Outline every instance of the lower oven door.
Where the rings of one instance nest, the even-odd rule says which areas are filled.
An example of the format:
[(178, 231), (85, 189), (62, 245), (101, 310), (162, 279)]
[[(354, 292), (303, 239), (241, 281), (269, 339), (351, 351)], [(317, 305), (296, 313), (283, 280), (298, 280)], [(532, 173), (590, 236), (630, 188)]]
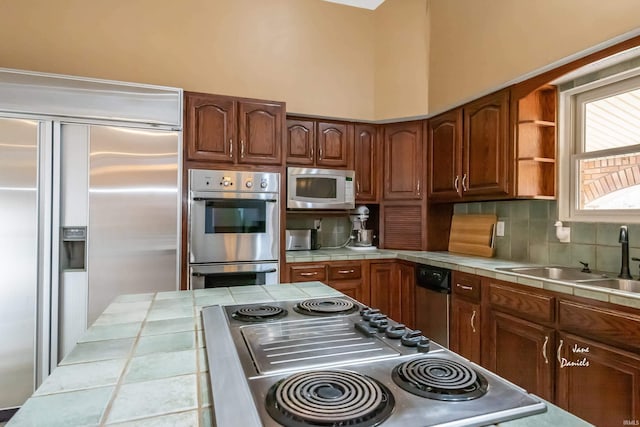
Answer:
[(276, 193), (247, 194), (233, 193), (214, 197), (207, 193), (192, 192), (190, 203), (189, 249), (191, 263), (238, 262), (273, 261), (279, 258), (279, 204)]
[(190, 265), (191, 289), (198, 289), (239, 286), (276, 284), (279, 280), (278, 267), (278, 263), (221, 263), (215, 264)]

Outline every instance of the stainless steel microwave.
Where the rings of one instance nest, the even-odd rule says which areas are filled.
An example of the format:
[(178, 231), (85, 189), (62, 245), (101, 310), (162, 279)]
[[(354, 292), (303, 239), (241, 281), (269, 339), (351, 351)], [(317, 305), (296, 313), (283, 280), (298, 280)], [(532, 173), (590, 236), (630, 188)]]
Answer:
[(344, 170), (309, 168), (287, 167), (287, 209), (353, 209), (355, 205), (355, 194), (354, 187), (355, 171)]

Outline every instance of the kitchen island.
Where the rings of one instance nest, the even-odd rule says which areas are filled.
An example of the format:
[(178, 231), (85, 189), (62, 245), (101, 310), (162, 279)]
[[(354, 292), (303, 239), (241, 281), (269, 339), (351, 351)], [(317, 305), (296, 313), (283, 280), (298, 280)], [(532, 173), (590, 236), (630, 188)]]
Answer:
[[(126, 295), (121, 295), (108, 307), (60, 364), (9, 423), (9, 427), (30, 426), (84, 426), (107, 425), (132, 426), (214, 426), (212, 418), (212, 400), (209, 384), (207, 360), (200, 313), (202, 307), (209, 305), (244, 304), (343, 295), (320, 282), (301, 283)], [(588, 424), (547, 402), (548, 412), (500, 424), (507, 426), (583, 426)]]

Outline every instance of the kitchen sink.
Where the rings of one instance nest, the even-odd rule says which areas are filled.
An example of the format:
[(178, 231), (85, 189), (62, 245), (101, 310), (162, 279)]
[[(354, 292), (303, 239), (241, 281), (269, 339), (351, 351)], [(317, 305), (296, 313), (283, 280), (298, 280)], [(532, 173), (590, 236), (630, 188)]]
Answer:
[(629, 292), (640, 293), (640, 281), (624, 279), (612, 278), (601, 278), (603, 279), (598, 279), (578, 280), (573, 282), (578, 284), (582, 284), (592, 286), (609, 288), (610, 289), (621, 290)]
[(540, 266), (538, 267), (524, 267), (496, 268), (496, 270), (511, 272), (540, 279), (545, 279), (571, 282), (571, 283), (631, 292), (636, 293), (640, 293), (640, 280), (632, 280), (616, 278), (611, 278), (599, 273), (589, 273), (583, 272), (576, 268), (556, 266)]
[(554, 266), (550, 266), (546, 267), (523, 267), (501, 268), (497, 268), (497, 270), (512, 272), (537, 278), (569, 281), (590, 280), (594, 280), (603, 279), (603, 275), (595, 273), (587, 273), (575, 268)]

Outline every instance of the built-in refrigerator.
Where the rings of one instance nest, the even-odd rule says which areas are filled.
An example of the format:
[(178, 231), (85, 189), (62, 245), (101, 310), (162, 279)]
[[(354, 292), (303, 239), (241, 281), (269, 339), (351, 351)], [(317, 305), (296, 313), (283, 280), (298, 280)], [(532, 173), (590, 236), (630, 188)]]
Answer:
[(116, 296), (122, 294), (177, 290), (179, 282), (181, 109), (182, 91), (177, 89), (42, 74), (0, 69), (0, 336), (4, 338), (0, 351), (0, 422), (22, 404)]

